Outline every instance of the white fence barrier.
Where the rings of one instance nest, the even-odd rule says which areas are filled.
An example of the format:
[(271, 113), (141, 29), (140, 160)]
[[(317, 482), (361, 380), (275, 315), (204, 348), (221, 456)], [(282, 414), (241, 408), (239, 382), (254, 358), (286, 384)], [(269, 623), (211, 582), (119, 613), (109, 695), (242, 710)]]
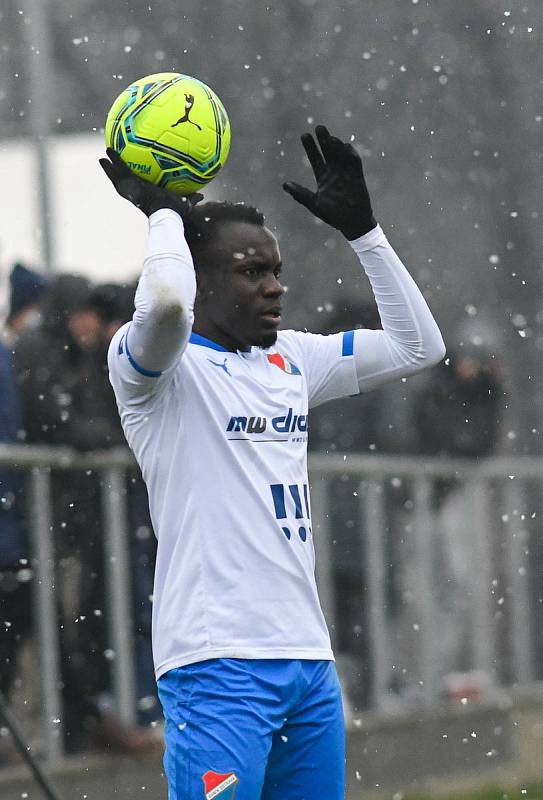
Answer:
[[(312, 489), (319, 484), (315, 509), (315, 529), (324, 531), (328, 538), (341, 511), (331, 505), (329, 494), (334, 482), (348, 481), (357, 497), (359, 512), (358, 534), (364, 543), (360, 573), (366, 590), (365, 621), (369, 636), (370, 706), (385, 710), (394, 704), (391, 686), (403, 674), (407, 674), (417, 697), (410, 700), (428, 706), (438, 703), (447, 689), (446, 679), (457, 670), (472, 674), (484, 691), (486, 685), (525, 685), (538, 677), (535, 653), (543, 588), (542, 553), (532, 552), (540, 539), (538, 527), (543, 495), (543, 460), (530, 458), (495, 458), (477, 462), (442, 459), (350, 455), (345, 457), (316, 455), (310, 458)], [(330, 579), (330, 565), (323, 600), (329, 623), (335, 625), (336, 595), (342, 584)], [(390, 570), (395, 574), (396, 608), (390, 609)], [(341, 529), (334, 534), (335, 547), (341, 547)], [(318, 528), (324, 518), (324, 529)]]
[[(359, 618), (368, 640), (369, 706), (385, 711), (390, 707), (398, 677), (416, 690), (416, 702), (430, 707), (441, 700), (446, 673), (455, 669), (476, 670), (495, 684), (526, 684), (538, 677), (536, 661), (537, 605), (541, 603), (537, 562), (531, 559), (531, 543), (538, 540), (538, 506), (543, 496), (543, 460), (494, 458), (482, 462), (381, 456), (329, 456), (311, 454), (310, 465), (313, 529), (320, 596), (337, 650), (338, 595), (342, 590), (336, 559), (345, 525), (355, 530), (362, 543), (360, 563), (355, 565), (364, 588), (365, 602)], [(109, 645), (115, 655), (112, 664), (112, 687), (118, 715), (128, 723), (134, 722), (136, 706), (126, 479), (135, 466), (127, 450), (80, 454), (61, 448), (0, 445), (0, 464), (25, 471), (28, 483), (25, 495), (30, 525), (34, 582), (36, 643), (39, 651), (45, 754), (51, 761), (62, 755), (59, 639), (55, 571), (55, 525), (52, 513), (51, 470), (91, 470), (101, 477), (102, 504), (95, 512), (102, 515)], [(336, 501), (334, 486), (348, 485), (349, 508)]]

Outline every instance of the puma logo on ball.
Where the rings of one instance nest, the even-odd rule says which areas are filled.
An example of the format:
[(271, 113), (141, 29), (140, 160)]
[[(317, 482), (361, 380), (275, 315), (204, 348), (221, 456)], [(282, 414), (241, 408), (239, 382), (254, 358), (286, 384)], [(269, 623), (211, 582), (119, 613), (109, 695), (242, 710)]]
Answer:
[(201, 132), (202, 128), (198, 124), (189, 119), (189, 115), (192, 108), (194, 104), (194, 96), (190, 94), (185, 94), (185, 110), (183, 115), (178, 121), (174, 123), (171, 127), (175, 127), (181, 123), (188, 122), (197, 127)]

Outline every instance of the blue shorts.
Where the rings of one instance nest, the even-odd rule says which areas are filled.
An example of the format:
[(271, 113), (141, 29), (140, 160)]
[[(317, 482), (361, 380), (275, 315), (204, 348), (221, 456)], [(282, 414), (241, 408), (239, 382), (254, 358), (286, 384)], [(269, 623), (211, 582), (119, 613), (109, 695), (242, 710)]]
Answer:
[(340, 687), (334, 662), (278, 659), (266, 660), (213, 659), (170, 670), (158, 680), (158, 690), (164, 713), (166, 749), (164, 764), (169, 787), (169, 800), (243, 800), (345, 800), (345, 731)]

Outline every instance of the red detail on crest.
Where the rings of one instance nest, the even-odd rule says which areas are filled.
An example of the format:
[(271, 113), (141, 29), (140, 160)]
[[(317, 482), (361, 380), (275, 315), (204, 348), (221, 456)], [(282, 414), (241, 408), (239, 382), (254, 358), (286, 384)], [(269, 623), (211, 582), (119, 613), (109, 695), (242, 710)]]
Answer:
[(287, 358), (278, 353), (271, 354), (267, 354), (267, 358), (269, 362), (277, 366), (284, 372), (289, 375), (300, 376), (301, 372), (297, 366)]
[(284, 359), (282, 355), (278, 353), (274, 353), (272, 354), (268, 354), (267, 358), (268, 358), (269, 362), (276, 365), (285, 372), (285, 363)]
[(203, 783), (204, 781), (206, 795), (222, 783), (232, 776), (234, 776), (233, 772), (224, 774), (220, 774), (215, 772), (209, 769), (202, 777)]

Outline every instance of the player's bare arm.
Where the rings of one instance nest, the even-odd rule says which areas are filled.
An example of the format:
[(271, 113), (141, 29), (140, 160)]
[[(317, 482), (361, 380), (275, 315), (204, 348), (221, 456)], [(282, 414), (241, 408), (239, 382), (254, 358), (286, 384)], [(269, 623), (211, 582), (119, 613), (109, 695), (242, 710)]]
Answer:
[(324, 126), (316, 126), (316, 139), (309, 133), (302, 135), (301, 140), (316, 179), (317, 188), (314, 192), (296, 183), (288, 182), (284, 184), (285, 191), (317, 217), (338, 230), (346, 237), (357, 254), (371, 283), (383, 326), (383, 331), (357, 330), (353, 336), (353, 347), (360, 390), (368, 390), (390, 380), (399, 378), (436, 364), (444, 357), (445, 347), (438, 327), (419, 289), (390, 245), (375, 219), (360, 156), (352, 145), (332, 136)]

